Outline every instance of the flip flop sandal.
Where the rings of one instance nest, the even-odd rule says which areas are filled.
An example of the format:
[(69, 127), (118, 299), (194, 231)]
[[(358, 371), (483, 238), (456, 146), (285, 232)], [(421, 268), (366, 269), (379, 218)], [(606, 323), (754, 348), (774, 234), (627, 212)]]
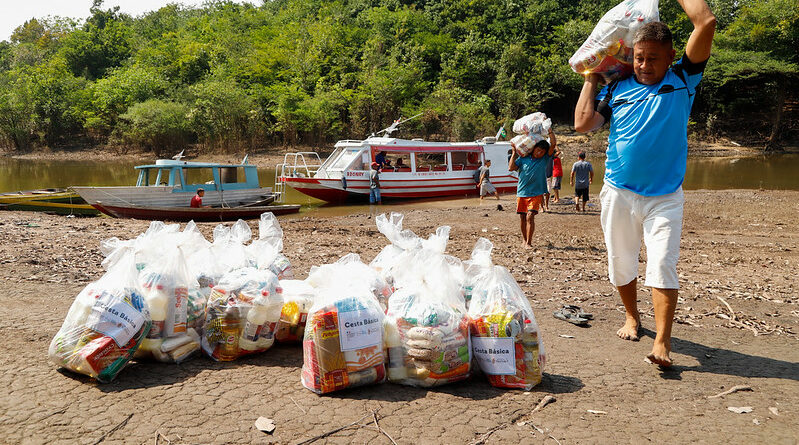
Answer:
[(583, 312), (581, 308), (579, 306), (573, 305), (565, 305), (564, 304), (563, 309), (575, 312), (578, 317), (584, 318), (589, 320), (593, 320), (593, 315), (591, 313), (587, 313)]
[(587, 325), (588, 319), (581, 317), (574, 311), (570, 310), (566, 308), (563, 308), (554, 312), (553, 315), (556, 319), (559, 319), (579, 326), (582, 325)]

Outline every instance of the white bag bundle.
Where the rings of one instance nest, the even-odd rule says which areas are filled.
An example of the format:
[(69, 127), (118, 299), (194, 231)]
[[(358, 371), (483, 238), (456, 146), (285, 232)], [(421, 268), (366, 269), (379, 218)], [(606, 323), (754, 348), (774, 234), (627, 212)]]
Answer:
[(471, 373), (471, 352), (469, 330), (469, 320), (461, 290), (463, 283), (463, 269), (460, 261), (433, 249), (421, 249), (405, 257), (405, 263), (396, 278), (398, 289), (389, 299), (389, 307), (384, 325), (386, 348), (388, 352), (388, 377), (393, 382), (414, 386), (430, 387), (467, 379)]
[(480, 239), (473, 252), (473, 258), (480, 258), (481, 266), (470, 270), (476, 274), (466, 280), (472, 285), (472, 299), (469, 306), (469, 314), (472, 321), (471, 330), (472, 350), (477, 363), (487, 376), (491, 386), (529, 390), (541, 381), (545, 355), (537, 323), (528, 299), (508, 270), (500, 266), (486, 265), (485, 260), (486, 249), (491, 242)]
[(303, 343), (303, 364), (301, 378), (303, 386), (319, 394), (327, 393), (352, 387), (385, 382), (385, 365), (383, 345), (383, 325), (384, 313), (373, 293), (357, 277), (349, 276), (338, 280), (325, 287), (316, 289), (316, 298), (309, 312)]
[(570, 65), (574, 71), (581, 74), (596, 73), (602, 75), (606, 82), (627, 77), (632, 74), (633, 52), (633, 39), (637, 30), (647, 23), (655, 21), (659, 21), (658, 0), (625, 0), (604, 14), (587, 39), (569, 60)]
[(548, 134), (551, 127), (551, 121), (543, 112), (536, 112), (515, 120), (513, 127), (513, 131), (518, 135), (510, 140), (521, 156), (531, 152), (535, 144), (542, 140), (548, 139)]
[(294, 278), (294, 274), (289, 259), (282, 254), (283, 244), (283, 232), (276, 217), (271, 212), (266, 212), (261, 215), (259, 223), (259, 239), (253, 241), (247, 248), (248, 253), (255, 263), (254, 265), (260, 269), (270, 270), (277, 275), (279, 279), (290, 279)]
[(317, 289), (333, 286), (345, 286), (355, 282), (369, 290), (378, 302), (385, 312), (389, 298), (393, 290), (377, 271), (362, 262), (359, 255), (351, 253), (342, 257), (334, 263), (312, 267), (306, 282)]
[(274, 330), (283, 305), (282, 291), (277, 278), (272, 272), (248, 267), (231, 271), (224, 275), (213, 289), (207, 304), (206, 317), (202, 339), (202, 350), (216, 361), (231, 361), (247, 354), (262, 352), (270, 348), (274, 342)]
[(126, 366), (150, 330), (151, 323), (148, 311), (137, 282), (134, 251), (131, 247), (119, 252), (119, 258), (100, 279), (86, 286), (78, 295), (69, 310), (63, 324), (49, 345), (49, 358), (56, 364), (72, 371), (92, 377), (101, 382), (110, 382)]

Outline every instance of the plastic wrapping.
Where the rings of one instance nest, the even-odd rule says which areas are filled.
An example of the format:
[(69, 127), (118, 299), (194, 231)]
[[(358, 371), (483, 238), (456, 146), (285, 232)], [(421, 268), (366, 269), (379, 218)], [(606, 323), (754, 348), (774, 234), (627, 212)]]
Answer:
[(279, 320), (275, 329), (275, 339), (280, 342), (302, 342), (308, 314), (314, 299), (314, 290), (312, 286), (305, 281), (295, 280), (281, 280), (280, 285), (283, 291), (283, 304)]
[(272, 271), (280, 279), (294, 279), (294, 274), (290, 262), (281, 252), (283, 248), (283, 232), (276, 217), (271, 213), (265, 213), (261, 215), (259, 223), (259, 239), (253, 241), (247, 248), (248, 255), (252, 258), (253, 265), (258, 268)]
[(543, 112), (535, 112), (516, 120), (513, 125), (513, 130), (518, 136), (514, 137), (511, 141), (516, 148), (520, 155), (524, 155), (532, 151), (535, 144), (542, 140), (548, 139), (548, 133), (551, 127), (551, 121)]
[(77, 296), (70, 309), (62, 326), (51, 342), (49, 349), (49, 358), (56, 364), (72, 371), (92, 377), (101, 382), (111, 382), (130, 360), (149, 331), (151, 326), (150, 317), (137, 283), (137, 272), (135, 266), (135, 259), (132, 249), (127, 249), (126, 253), (98, 280), (86, 286)]
[(319, 394), (327, 393), (353, 387), (383, 382), (386, 378), (383, 345), (383, 328), (384, 312), (370, 290), (356, 279), (347, 284), (340, 283), (333, 287), (317, 289), (317, 298), (310, 310), (304, 335), (303, 348), (303, 365), (301, 378), (303, 386)]
[[(469, 308), (469, 314), (472, 320), (471, 330), (472, 350), (476, 362), (487, 376), (492, 386), (506, 388), (529, 390), (541, 381), (543, 367), (545, 363), (545, 354), (538, 327), (532, 308), (523, 292), (507, 269), (500, 266), (489, 266), (479, 270), (479, 274), (472, 281), (472, 298)], [(484, 251), (486, 244), (478, 241), (479, 248)]]
[(388, 378), (393, 382), (414, 386), (429, 387), (460, 381), (469, 377), (471, 370), (471, 348), (469, 332), (469, 320), (462, 302), (457, 307), (439, 295), (433, 294), (431, 290), (422, 288), (416, 290), (406, 287), (397, 291), (391, 296), (389, 308), (384, 325), (385, 335), (385, 344), (388, 356)]
[(375, 220), (378, 229), (391, 243), (383, 248), (379, 254), (370, 263), (370, 267), (377, 271), (389, 286), (394, 286), (394, 271), (397, 264), (401, 259), (403, 254), (407, 251), (411, 251), (421, 248), (423, 240), (411, 231), (402, 229), (403, 215), (399, 213), (392, 212), (388, 217), (384, 214), (378, 215)]
[(218, 361), (232, 361), (244, 355), (262, 352), (270, 348), (274, 342), (274, 330), (280, 315), (283, 303), (282, 292), (277, 278), (272, 272), (248, 267), (235, 270), (225, 274), (213, 288), (208, 300), (202, 342), (202, 348), (205, 354)]
[(152, 326), (146, 338), (135, 355), (135, 359), (151, 358), (163, 362), (174, 362), (179, 363), (190, 357), (200, 349), (199, 336), (194, 329), (189, 332), (188, 321), (188, 312), (190, 297), (189, 288), (198, 289), (197, 281), (189, 276), (181, 248), (168, 245), (163, 246), (166, 250), (160, 259), (149, 264), (140, 272), (139, 277), (144, 299), (148, 307), (152, 322)]
[(633, 39), (636, 32), (640, 27), (649, 22), (659, 21), (658, 0), (625, 0), (607, 12), (599, 21), (588, 38), (569, 60), (570, 65), (574, 71), (581, 74), (598, 73), (608, 82), (617, 79), (628, 77), (633, 71)]
[(322, 288), (334, 285), (347, 285), (352, 282), (356, 282), (367, 288), (376, 299), (384, 312), (387, 307), (389, 297), (393, 290), (377, 271), (362, 262), (359, 255), (351, 253), (342, 257), (334, 263), (312, 267), (306, 282), (315, 288)]

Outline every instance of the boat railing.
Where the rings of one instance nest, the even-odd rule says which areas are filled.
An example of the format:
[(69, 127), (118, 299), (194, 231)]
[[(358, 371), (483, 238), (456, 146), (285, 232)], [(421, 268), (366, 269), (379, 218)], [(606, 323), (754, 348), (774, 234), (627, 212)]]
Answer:
[(275, 202), (284, 202), (286, 184), (283, 178), (288, 177), (310, 177), (314, 176), (322, 165), (322, 161), (317, 152), (297, 152), (295, 153), (285, 153), (283, 162), (276, 165), (274, 189), (276, 196)]

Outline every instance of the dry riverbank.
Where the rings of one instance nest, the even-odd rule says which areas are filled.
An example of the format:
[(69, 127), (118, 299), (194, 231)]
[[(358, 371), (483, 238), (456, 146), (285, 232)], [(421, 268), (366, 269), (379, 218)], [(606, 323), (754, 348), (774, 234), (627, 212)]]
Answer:
[[(159, 431), (173, 443), (295, 443), (351, 423), (379, 408), (380, 426), (399, 443), (468, 443), (491, 431), (486, 443), (554, 443), (550, 436), (562, 443), (694, 442), (715, 443), (797, 443), (799, 418), (799, 297), (795, 272), (799, 269), (799, 191), (686, 191), (686, 216), (679, 269), (682, 287), (674, 332), (675, 368), (664, 372), (642, 362), (652, 343), (651, 330), (637, 343), (622, 341), (613, 334), (623, 320), (619, 299), (606, 279), (605, 251), (596, 206), (586, 214), (575, 213), (569, 205), (553, 205), (553, 212), (536, 217), (535, 251), (519, 249), (518, 218), (512, 211), (513, 196), (502, 197), (503, 212), (492, 199), (480, 205), (476, 199), (445, 201), (414, 210), (405, 204), (405, 226), (424, 236), (443, 223), (453, 227), (448, 252), (465, 260), (478, 237), (487, 237), (495, 243), (494, 261), (509, 268), (530, 299), (541, 326), (548, 355), (545, 380), (530, 393), (492, 389), (481, 375), (464, 382), (429, 390), (386, 384), (320, 397), (300, 386), (301, 347), (280, 345), (259, 356), (224, 365), (200, 356), (181, 365), (133, 364), (111, 384), (103, 385), (57, 371), (46, 359), (47, 347), (79, 289), (101, 275), (99, 241), (110, 237), (133, 238), (147, 228), (147, 222), (104, 218), (69, 218), (24, 212), (0, 212), (0, 339), (0, 384), (7, 392), (0, 400), (0, 437), (6, 443), (153, 443)], [(299, 278), (304, 278), (312, 265), (331, 262), (347, 252), (356, 252), (369, 262), (387, 242), (364, 214), (320, 218), (312, 214), (279, 219), (285, 233), (285, 250)], [(577, 304), (596, 316), (590, 327), (582, 328), (554, 319), (551, 313), (564, 303)], [(328, 437), (328, 443), (387, 443), (387, 439), (369, 426), (348, 429)], [(655, 328), (648, 289), (639, 290), (644, 328)], [(270, 436), (256, 430), (253, 423), (260, 415), (274, 419), (278, 429)], [(736, 385), (748, 385), (754, 390), (708, 399)], [(532, 410), (546, 394), (558, 399), (532, 415)], [(727, 408), (751, 406), (751, 414), (735, 414)], [(209, 239), (215, 224), (200, 224)]]

